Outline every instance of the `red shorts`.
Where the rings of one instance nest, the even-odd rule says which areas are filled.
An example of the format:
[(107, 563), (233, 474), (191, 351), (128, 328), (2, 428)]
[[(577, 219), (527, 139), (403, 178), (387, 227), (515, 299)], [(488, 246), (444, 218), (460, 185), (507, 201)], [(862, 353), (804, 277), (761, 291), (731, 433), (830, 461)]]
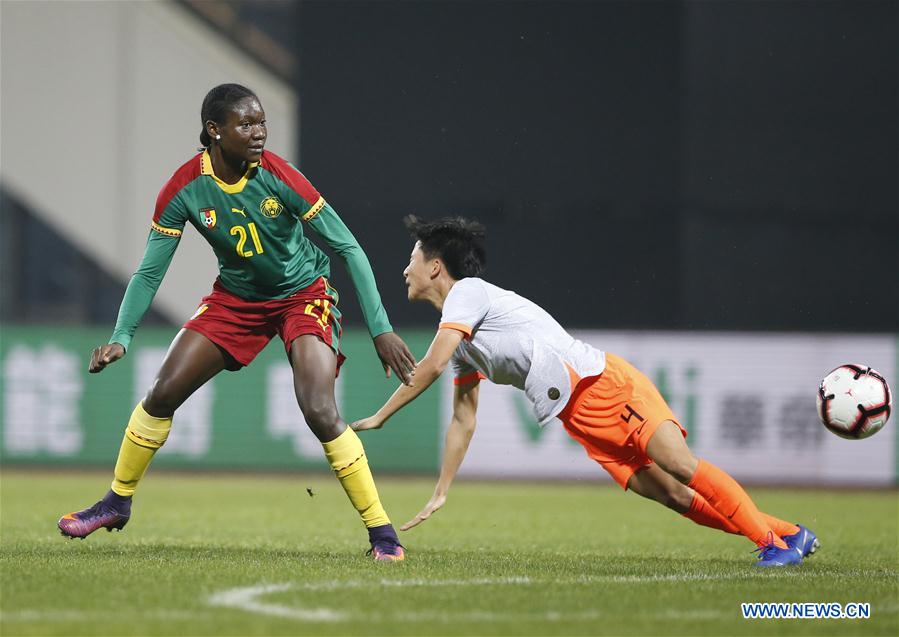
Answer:
[(308, 334), (317, 336), (332, 348), (337, 356), (337, 372), (345, 359), (339, 348), (339, 339), (341, 334), (340, 313), (337, 308), (338, 295), (323, 276), (311, 285), (284, 299), (253, 301), (243, 299), (229, 291), (218, 280), (214, 283), (213, 292), (204, 298), (196, 312), (182, 327), (201, 334), (226, 351), (237, 362), (228, 369), (235, 370), (249, 364), (276, 334), (281, 338), (289, 355), (290, 345), (297, 337)]
[(598, 376), (580, 379), (572, 373), (572, 384), (577, 384), (568, 403), (559, 416), (570, 436), (584, 446), (589, 456), (602, 465), (619, 485), (626, 489), (628, 481), (635, 472), (653, 463), (646, 453), (647, 444), (661, 423), (667, 420), (674, 421), (686, 438), (687, 432), (679, 423), (670, 408), (653, 383), (641, 372), (620, 357), (606, 353), (606, 369)]

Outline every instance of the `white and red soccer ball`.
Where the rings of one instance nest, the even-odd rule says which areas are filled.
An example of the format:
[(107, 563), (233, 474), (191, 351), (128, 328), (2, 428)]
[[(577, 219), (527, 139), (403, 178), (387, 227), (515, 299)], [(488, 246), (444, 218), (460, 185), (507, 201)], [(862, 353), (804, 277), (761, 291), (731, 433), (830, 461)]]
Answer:
[(866, 365), (846, 364), (831, 371), (822, 381), (818, 389), (817, 402), (818, 415), (825, 427), (834, 434), (847, 439), (860, 439), (869, 437), (883, 428), (890, 416), (892, 404), (892, 399), (890, 389), (884, 377)]

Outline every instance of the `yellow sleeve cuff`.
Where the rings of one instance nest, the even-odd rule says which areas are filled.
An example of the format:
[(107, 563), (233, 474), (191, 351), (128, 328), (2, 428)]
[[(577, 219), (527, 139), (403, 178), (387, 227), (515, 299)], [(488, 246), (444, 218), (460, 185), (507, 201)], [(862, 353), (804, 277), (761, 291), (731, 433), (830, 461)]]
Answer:
[(302, 220), (305, 221), (309, 221), (313, 218), (322, 210), (326, 203), (323, 197), (319, 197), (318, 201), (303, 215)]
[(181, 230), (166, 228), (152, 221), (151, 225), (151, 229), (157, 232), (166, 236), (175, 237), (179, 237), (183, 234)]

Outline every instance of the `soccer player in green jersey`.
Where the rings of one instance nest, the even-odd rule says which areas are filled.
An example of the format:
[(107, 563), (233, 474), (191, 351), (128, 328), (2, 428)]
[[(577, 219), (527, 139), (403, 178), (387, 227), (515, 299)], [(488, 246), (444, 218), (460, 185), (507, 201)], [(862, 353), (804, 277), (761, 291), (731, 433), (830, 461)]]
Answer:
[(220, 274), (210, 293), (176, 336), (149, 391), (133, 411), (125, 431), (109, 493), (90, 508), (63, 516), (57, 525), (65, 536), (83, 538), (99, 528), (121, 529), (130, 517), (131, 499), (154, 454), (166, 441), (176, 409), (195, 391), (222, 370), (236, 370), (248, 364), (276, 334), (282, 339), (294, 372), (295, 395), (308, 425), (323, 445), (325, 455), (368, 530), (374, 558), (381, 561), (403, 560), (404, 551), (379, 499), (361, 441), (338, 413), (334, 392), (336, 374), (343, 359), (339, 349), (340, 323), (336, 291), (328, 284), (329, 258), (304, 235), (304, 225), (310, 228), (341, 257), (354, 284), (370, 334), (388, 377), (392, 369), (403, 382), (409, 384), (416, 362), (404, 342), (391, 329), (369, 262), (358, 242), (331, 207), (295, 167), (264, 148), (267, 136), (265, 115), (257, 95), (243, 86), (225, 83), (210, 90), (201, 107), (203, 150), (176, 171), (159, 193), (143, 260), (129, 283), (110, 342), (93, 350), (89, 371), (96, 374), (123, 356), (171, 261), (187, 222), (203, 235), (217, 256)]

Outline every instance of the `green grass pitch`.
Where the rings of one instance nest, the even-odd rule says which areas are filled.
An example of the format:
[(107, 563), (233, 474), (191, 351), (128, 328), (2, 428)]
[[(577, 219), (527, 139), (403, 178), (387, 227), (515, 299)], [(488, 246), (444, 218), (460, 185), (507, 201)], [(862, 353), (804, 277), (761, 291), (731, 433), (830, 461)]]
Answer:
[[(754, 569), (751, 544), (742, 538), (699, 527), (659, 506), (610, 486), (585, 483), (508, 483), (462, 482), (455, 485), (445, 508), (420, 527), (400, 536), (409, 549), (406, 563), (378, 564), (365, 557), (366, 535), (334, 478), (328, 475), (266, 476), (151, 473), (141, 486), (130, 523), (122, 533), (98, 532), (85, 541), (62, 539), (54, 526), (59, 515), (90, 504), (104, 492), (110, 477), (104, 473), (43, 473), (6, 470), (2, 476), (2, 588), (0, 624), (1, 635), (867, 635), (896, 635), (899, 630), (899, 500), (895, 492), (750, 489), (761, 509), (814, 528), (824, 548), (798, 569)], [(741, 619), (740, 602), (870, 602), (871, 619)], [(412, 517), (429, 498), (434, 480), (395, 478), (378, 481), (383, 501), (397, 523)]]

